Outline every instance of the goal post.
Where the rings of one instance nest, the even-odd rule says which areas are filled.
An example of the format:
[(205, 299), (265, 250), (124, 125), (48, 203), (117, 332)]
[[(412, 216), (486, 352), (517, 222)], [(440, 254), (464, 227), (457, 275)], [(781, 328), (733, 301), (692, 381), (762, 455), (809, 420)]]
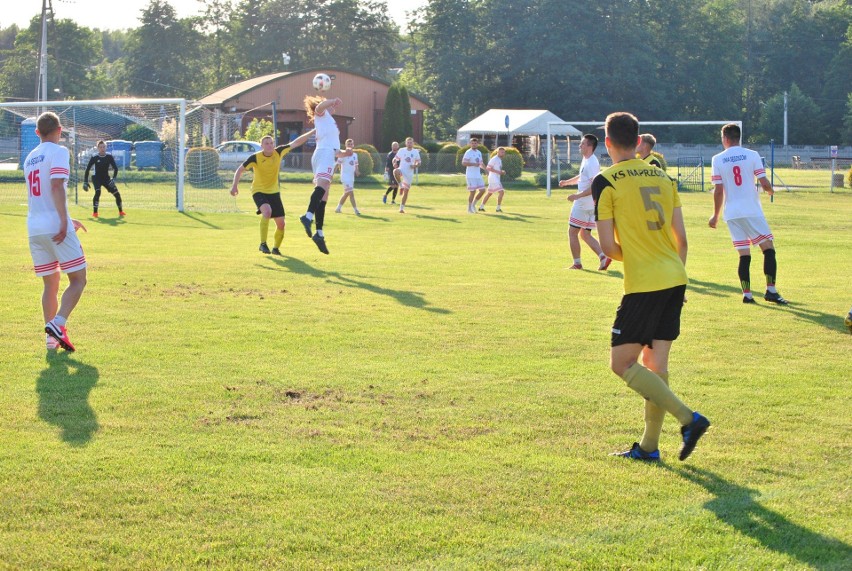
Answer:
[[(554, 161), (559, 161), (559, 157), (555, 155), (554, 150), (556, 146), (554, 132), (569, 126), (578, 127), (590, 127), (589, 131), (605, 125), (605, 121), (561, 121), (557, 122), (548, 122), (547, 127), (546, 161), (547, 165), (547, 198), (552, 194), (551, 183), (553, 174), (552, 169)], [(652, 126), (668, 128), (682, 126), (700, 127), (715, 126), (722, 126), (730, 123), (737, 124), (742, 131), (742, 121), (640, 121), (640, 131)], [(570, 163), (570, 137), (567, 146), (567, 157)]]
[[(242, 114), (229, 114), (199, 106), (189, 106), (186, 99), (169, 98), (157, 99), (126, 98), (121, 99), (0, 103), (0, 203), (21, 203), (20, 185), (11, 183), (20, 178), (23, 160), (39, 141), (35, 133), (35, 118), (44, 111), (52, 111), (59, 115), (63, 128), (62, 145), (68, 147), (71, 157), (71, 174), (68, 185), (69, 203), (89, 207), (94, 193), (84, 192), (83, 185), (87, 163), (97, 151), (97, 141), (104, 140), (119, 169), (116, 181), (125, 206), (129, 208), (233, 212), (238, 211), (236, 201), (228, 192), (233, 171), (230, 164), (220, 163), (218, 152), (211, 148), (229, 139), (241, 129)], [(106, 211), (111, 205), (111, 198), (103, 192), (100, 207)]]

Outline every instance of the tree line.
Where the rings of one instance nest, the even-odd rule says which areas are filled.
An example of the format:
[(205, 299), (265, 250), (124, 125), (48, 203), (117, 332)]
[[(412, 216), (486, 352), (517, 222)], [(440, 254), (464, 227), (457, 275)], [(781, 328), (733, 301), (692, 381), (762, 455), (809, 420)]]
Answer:
[[(434, 105), (426, 115), (426, 135), (437, 140), (452, 138), (457, 127), (490, 108), (543, 108), (569, 120), (599, 120), (613, 110), (630, 109), (642, 120), (743, 120), (751, 142), (782, 141), (783, 99), (787, 91), (790, 144), (852, 144), (852, 0), (615, 0), (605, 3), (570, 0), (431, 0), (403, 31), (387, 16), (385, 3), (368, 0), (199, 0), (199, 14), (179, 19), (168, 0), (153, 0), (140, 12), (139, 27), (121, 32), (90, 28), (62, 18), (50, 21), (48, 57), (51, 98), (88, 99), (119, 96), (196, 98), (242, 79), (273, 72), (331, 65), (390, 80), (398, 75), (406, 88)], [(35, 16), (27, 28), (0, 28), (0, 97), (8, 100), (34, 98), (41, 22)]]

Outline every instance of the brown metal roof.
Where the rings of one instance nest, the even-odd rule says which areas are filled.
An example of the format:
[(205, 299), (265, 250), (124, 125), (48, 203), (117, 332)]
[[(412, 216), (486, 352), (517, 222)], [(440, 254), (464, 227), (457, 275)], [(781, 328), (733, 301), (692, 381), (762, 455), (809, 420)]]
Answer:
[(227, 101), (238, 97), (243, 94), (264, 84), (297, 72), (278, 72), (280, 73), (269, 74), (252, 78), (227, 86), (204, 97), (197, 102), (203, 105), (220, 105)]

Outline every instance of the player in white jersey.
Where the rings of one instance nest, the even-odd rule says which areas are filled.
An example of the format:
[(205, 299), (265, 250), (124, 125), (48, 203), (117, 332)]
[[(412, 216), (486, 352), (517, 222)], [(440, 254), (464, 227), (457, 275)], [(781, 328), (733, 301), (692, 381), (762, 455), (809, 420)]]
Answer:
[(505, 170), (503, 170), (502, 161), (505, 155), (505, 147), (498, 147), (496, 153), (489, 161), (486, 167), (488, 174), (488, 183), (487, 194), (485, 195), (479, 208), (480, 211), (485, 211), (485, 205), (492, 194), (498, 193), (498, 203), (496, 208), (496, 212), (502, 212), (502, 202), (504, 195), (504, 189), (502, 185), (501, 176), (505, 174)]
[(751, 246), (756, 244), (762, 250), (764, 258), (764, 271), (767, 285), (764, 300), (783, 305), (788, 303), (778, 292), (775, 286), (777, 266), (773, 237), (763, 212), (754, 178), (768, 195), (774, 195), (774, 189), (766, 177), (765, 167), (758, 153), (740, 146), (741, 130), (737, 124), (727, 124), (722, 128), (721, 135), (722, 144), (725, 150), (712, 158), (712, 181), (715, 185), (714, 196), (714, 213), (707, 222), (711, 228), (716, 228), (721, 210), (724, 202), (724, 216), (735, 248), (739, 254), (738, 272), (743, 293), (743, 303), (750, 304), (756, 303), (751, 292), (750, 281)]
[[(342, 102), (340, 98), (328, 99), (318, 96), (307, 96), (303, 101), (309, 120), (314, 123), (316, 131), (316, 147), (311, 159), (314, 177), (315, 188), (311, 196), (307, 211), (300, 219), (307, 233), (313, 240), (322, 253), (329, 254), (324, 238), (323, 229), (325, 210), (327, 204), (332, 177), (338, 158), (352, 156), (352, 149), (341, 153), (339, 141), (339, 130), (333, 116), (334, 111)], [(316, 233), (312, 233), (312, 224), (316, 222)]]
[(400, 189), (400, 206), (399, 213), (405, 213), (404, 209), (411, 186), (414, 173), (421, 163), (421, 157), (418, 149), (414, 149), (414, 142), (412, 137), (408, 137), (405, 141), (405, 147), (399, 150), (394, 159), (395, 168), (394, 172), (394, 176), (399, 183)]
[[(354, 185), (355, 177), (360, 175), (357, 153), (351, 156), (337, 159), (337, 166), (340, 171), (340, 179), (343, 186), (343, 193), (335, 210), (336, 213), (340, 213), (347, 198), (349, 199), (356, 215), (361, 215), (357, 207), (354, 192)], [(354, 150), (354, 139), (346, 139), (345, 144), (346, 150)]]
[(580, 151), (583, 157), (578, 175), (569, 179), (559, 181), (559, 187), (566, 187), (574, 184), (578, 185), (578, 192), (567, 197), (573, 203), (569, 221), (569, 228), (568, 232), (569, 244), (573, 260), (572, 270), (582, 270), (580, 238), (596, 253), (600, 261), (599, 270), (603, 271), (608, 268), (612, 260), (605, 255), (600, 245), (590, 232), (596, 228), (595, 217), (595, 206), (591, 188), (593, 179), (600, 173), (600, 166), (597, 158), (594, 154), (598, 143), (597, 137), (592, 134), (585, 134), (580, 142)]
[(481, 151), (479, 149), (479, 140), (474, 137), (469, 140), (469, 147), (465, 152), (462, 158), (462, 165), (465, 169), (467, 188), (469, 193), (468, 202), (468, 213), (477, 213), (476, 203), (485, 192), (486, 187), (481, 174), (481, 170), (486, 168)]
[[(58, 144), (62, 127), (58, 116), (50, 111), (38, 116), (36, 132), (42, 142), (25, 158), (24, 169), (28, 198), (28, 216), (27, 220), (30, 249), (36, 275), (43, 278), (42, 305), (48, 349), (56, 349), (58, 345), (68, 351), (76, 350), (69, 338), (66, 326), (67, 320), (79, 301), (86, 285), (86, 260), (80, 243), (75, 232), (79, 229), (87, 230), (80, 222), (71, 218), (67, 209), (66, 189), (70, 171), (68, 150)], [(68, 276), (69, 284), (61, 296), (61, 305), (57, 299), (60, 284), (60, 271)]]

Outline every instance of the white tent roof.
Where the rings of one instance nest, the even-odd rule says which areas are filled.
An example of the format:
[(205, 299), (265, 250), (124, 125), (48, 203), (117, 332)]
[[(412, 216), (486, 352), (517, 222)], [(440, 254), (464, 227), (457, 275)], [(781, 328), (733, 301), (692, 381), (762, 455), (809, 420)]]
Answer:
[[(467, 140), (471, 134), (502, 133), (510, 132), (514, 135), (546, 135), (548, 131), (548, 122), (562, 122), (562, 119), (547, 110), (491, 109), (458, 129), (457, 140)], [(551, 134), (558, 135), (566, 135), (578, 137), (582, 135), (580, 131), (569, 125), (551, 125)], [(507, 115), (509, 119), (509, 125), (508, 130), (505, 122)]]

